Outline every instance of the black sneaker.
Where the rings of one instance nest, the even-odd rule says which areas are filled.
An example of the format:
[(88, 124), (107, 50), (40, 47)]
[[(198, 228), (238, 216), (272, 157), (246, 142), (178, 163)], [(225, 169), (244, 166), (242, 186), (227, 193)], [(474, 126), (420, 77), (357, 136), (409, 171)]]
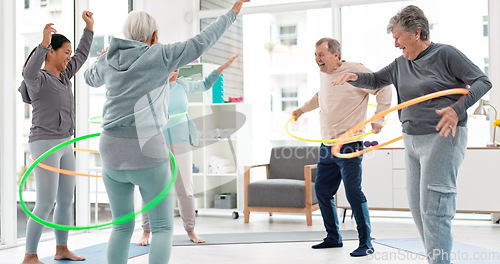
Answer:
[(325, 237), (324, 241), (318, 244), (312, 246), (313, 249), (333, 248), (343, 247), (343, 243), (336, 243), (328, 242)]
[(374, 253), (374, 248), (370, 248), (366, 246), (361, 246), (363, 247), (358, 247), (357, 249), (350, 253), (350, 256), (355, 257), (361, 257), (369, 255)]

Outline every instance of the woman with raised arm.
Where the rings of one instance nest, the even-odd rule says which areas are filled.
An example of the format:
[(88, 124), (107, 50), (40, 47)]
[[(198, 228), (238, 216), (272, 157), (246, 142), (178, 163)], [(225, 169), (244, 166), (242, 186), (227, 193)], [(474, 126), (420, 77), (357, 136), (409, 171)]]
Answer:
[[(74, 100), (71, 79), (81, 67), (88, 57), (93, 38), (93, 26), (94, 22), (91, 11), (84, 11), (82, 17), (86, 24), (84, 31), (74, 55), (71, 56), (72, 50), (70, 41), (54, 29), (52, 23), (47, 24), (43, 31), (43, 41), (29, 54), (23, 69), (23, 75), (24, 79), (19, 90), (22, 95), (23, 101), (32, 105), (32, 123), (29, 136), (29, 147), (32, 157), (37, 158), (51, 148), (71, 139), (74, 133)], [(36, 180), (36, 202), (33, 214), (45, 220), (49, 215), (56, 201), (54, 212), (54, 223), (66, 225), (70, 224), (72, 204), (76, 180), (74, 176), (51, 171), (36, 167), (34, 171)], [(26, 252), (23, 264), (42, 263), (38, 258), (37, 248), (44, 226), (29, 218), (27, 225), (26, 244)], [(74, 171), (76, 166), (74, 153), (71, 144), (46, 157), (44, 163), (50, 166), (67, 170)], [(85, 258), (75, 254), (67, 249), (68, 231), (55, 229), (56, 243), (56, 253), (53, 259), (60, 260), (85, 260)]]
[[(184, 228), (190, 240), (195, 243), (202, 243), (206, 242), (194, 232), (196, 214), (192, 173), (192, 164), (193, 160), (192, 147), (200, 147), (200, 142), (197, 130), (194, 123), (188, 115), (188, 94), (204, 92), (212, 88), (222, 73), (238, 56), (234, 56), (208, 75), (203, 81), (188, 81), (182, 77), (178, 78), (179, 70), (172, 72), (169, 77), (170, 89), (168, 111), (170, 118), (163, 132), (166, 139), (168, 147), (176, 157), (179, 173), (178, 177), (175, 183), (175, 191), (178, 201), (179, 211), (183, 222)], [(145, 246), (149, 244), (150, 231), (148, 213), (142, 215), (143, 224), (142, 222), (143, 233), (137, 245)]]
[[(103, 110), (102, 132), (99, 146), (103, 167), (103, 181), (105, 185), (114, 219), (134, 211), (134, 186), (138, 185), (144, 202), (149, 203), (163, 190), (169, 181), (170, 173), (170, 162), (164, 136), (161, 129), (167, 124), (168, 116), (169, 74), (175, 70), (193, 61), (214, 45), (235, 20), (243, 4), (250, 0), (237, 0), (231, 10), (204, 29), (201, 33), (185, 41), (171, 44), (158, 44), (158, 31), (156, 22), (151, 15), (143, 11), (133, 11), (128, 15), (123, 28), (125, 39), (112, 38), (107, 53), (103, 54), (84, 74), (86, 83), (93, 87), (106, 86), (106, 100)], [(159, 263), (163, 264), (168, 262), (172, 245), (173, 225), (172, 195), (168, 194), (166, 198), (149, 211), (150, 224), (152, 235), (149, 260), (150, 264)], [(132, 220), (119, 225), (114, 225), (108, 245), (107, 260), (109, 264), (121, 264), (127, 262), (130, 240), (136, 223)]]

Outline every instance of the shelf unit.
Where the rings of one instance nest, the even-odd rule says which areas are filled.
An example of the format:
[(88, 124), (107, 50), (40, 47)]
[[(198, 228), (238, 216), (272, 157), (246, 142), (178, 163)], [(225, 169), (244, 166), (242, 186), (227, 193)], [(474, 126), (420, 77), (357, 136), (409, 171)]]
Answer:
[[(212, 89), (203, 93), (189, 94), (189, 104), (188, 113), (196, 125), (200, 138), (200, 147), (193, 149), (193, 164), (199, 168), (199, 173), (193, 173), (195, 204), (197, 210), (226, 212), (229, 210), (233, 210), (233, 218), (238, 218), (239, 212), (243, 210), (243, 176), (244, 162), (250, 160), (251, 154), (250, 141), (251, 143), (250, 105), (242, 103), (212, 103)], [(220, 65), (208, 63), (192, 63), (180, 68), (179, 75), (190, 81), (201, 81)], [(216, 156), (232, 162), (235, 167), (234, 171), (219, 173), (209, 173), (209, 160), (211, 156)], [(214, 208), (215, 196), (224, 193), (236, 193), (237, 207), (229, 209), (220, 209)]]
[[(190, 104), (188, 111), (190, 116), (196, 125), (200, 136), (200, 147), (193, 149), (193, 164), (200, 169), (198, 173), (193, 173), (194, 191), (197, 210), (212, 210), (214, 209), (221, 210), (214, 207), (215, 196), (224, 193), (236, 193), (237, 207), (228, 210), (233, 210), (233, 218), (238, 218), (239, 212), (243, 207), (243, 176), (244, 162), (249, 160), (251, 156), (250, 147), (251, 138), (250, 115), (250, 106), (242, 103), (225, 103), (223, 104)], [(215, 173), (210, 171), (209, 164), (209, 160), (213, 155), (228, 161), (234, 165), (234, 171)], [(216, 130), (220, 132), (221, 138), (212, 138), (217, 135)]]

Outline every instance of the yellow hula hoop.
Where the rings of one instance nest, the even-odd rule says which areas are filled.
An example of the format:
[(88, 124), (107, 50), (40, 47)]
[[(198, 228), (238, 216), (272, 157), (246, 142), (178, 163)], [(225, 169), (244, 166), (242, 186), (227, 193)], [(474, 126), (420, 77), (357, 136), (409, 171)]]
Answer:
[[(299, 140), (308, 142), (327, 143), (333, 143), (339, 141), (339, 139), (330, 139), (326, 140), (310, 139), (302, 138), (294, 135), (288, 130), (288, 126), (291, 121), (295, 119), (295, 115), (286, 123), (285, 128), (287, 133), (292, 137)], [(361, 134), (349, 137), (350, 138), (345, 139), (345, 141), (349, 141), (364, 137), (366, 136), (374, 133), (372, 129), (371, 131)], [(386, 118), (383, 124), (384, 127), (387, 123), (389, 118)], [(370, 104), (368, 105), (371, 106), (375, 106), (376, 108), (376, 105)]]

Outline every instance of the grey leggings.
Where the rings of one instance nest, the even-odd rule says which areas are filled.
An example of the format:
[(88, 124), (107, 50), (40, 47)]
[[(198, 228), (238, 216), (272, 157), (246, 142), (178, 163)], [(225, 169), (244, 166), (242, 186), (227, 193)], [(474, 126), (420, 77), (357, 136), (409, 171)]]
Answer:
[[(54, 201), (56, 202), (53, 222), (57, 224), (69, 225), (71, 217), (71, 210), (76, 179), (72, 176), (47, 170), (37, 166), (34, 170), (36, 186), (36, 202), (33, 214), (45, 220), (48, 218), (49, 214), (54, 206)], [(72, 146), (68, 145), (52, 154), (42, 161), (41, 163), (57, 168), (74, 171), (76, 166)], [(44, 226), (30, 218), (27, 223), (26, 248), (26, 254), (36, 254), (38, 245)], [(38, 140), (29, 143), (30, 154), (36, 159), (51, 148), (70, 139), (69, 138), (53, 140)], [(67, 245), (68, 231), (55, 229), (56, 245)]]
[[(109, 199), (113, 217), (114, 219), (134, 211), (134, 188), (137, 184), (144, 202), (149, 202), (157, 196), (160, 191), (164, 189), (170, 178), (169, 162), (166, 162), (162, 165), (152, 168), (133, 170), (114, 170), (103, 168), (103, 179)], [(173, 222), (172, 195), (170, 192), (165, 199), (149, 211), (150, 220), (152, 235), (149, 260), (149, 264), (164, 264), (168, 262), (172, 245), (173, 231)], [(132, 220), (122, 224), (113, 226), (107, 249), (107, 259), (109, 264), (123, 264), (127, 262), (130, 240), (134, 230), (135, 221)]]

